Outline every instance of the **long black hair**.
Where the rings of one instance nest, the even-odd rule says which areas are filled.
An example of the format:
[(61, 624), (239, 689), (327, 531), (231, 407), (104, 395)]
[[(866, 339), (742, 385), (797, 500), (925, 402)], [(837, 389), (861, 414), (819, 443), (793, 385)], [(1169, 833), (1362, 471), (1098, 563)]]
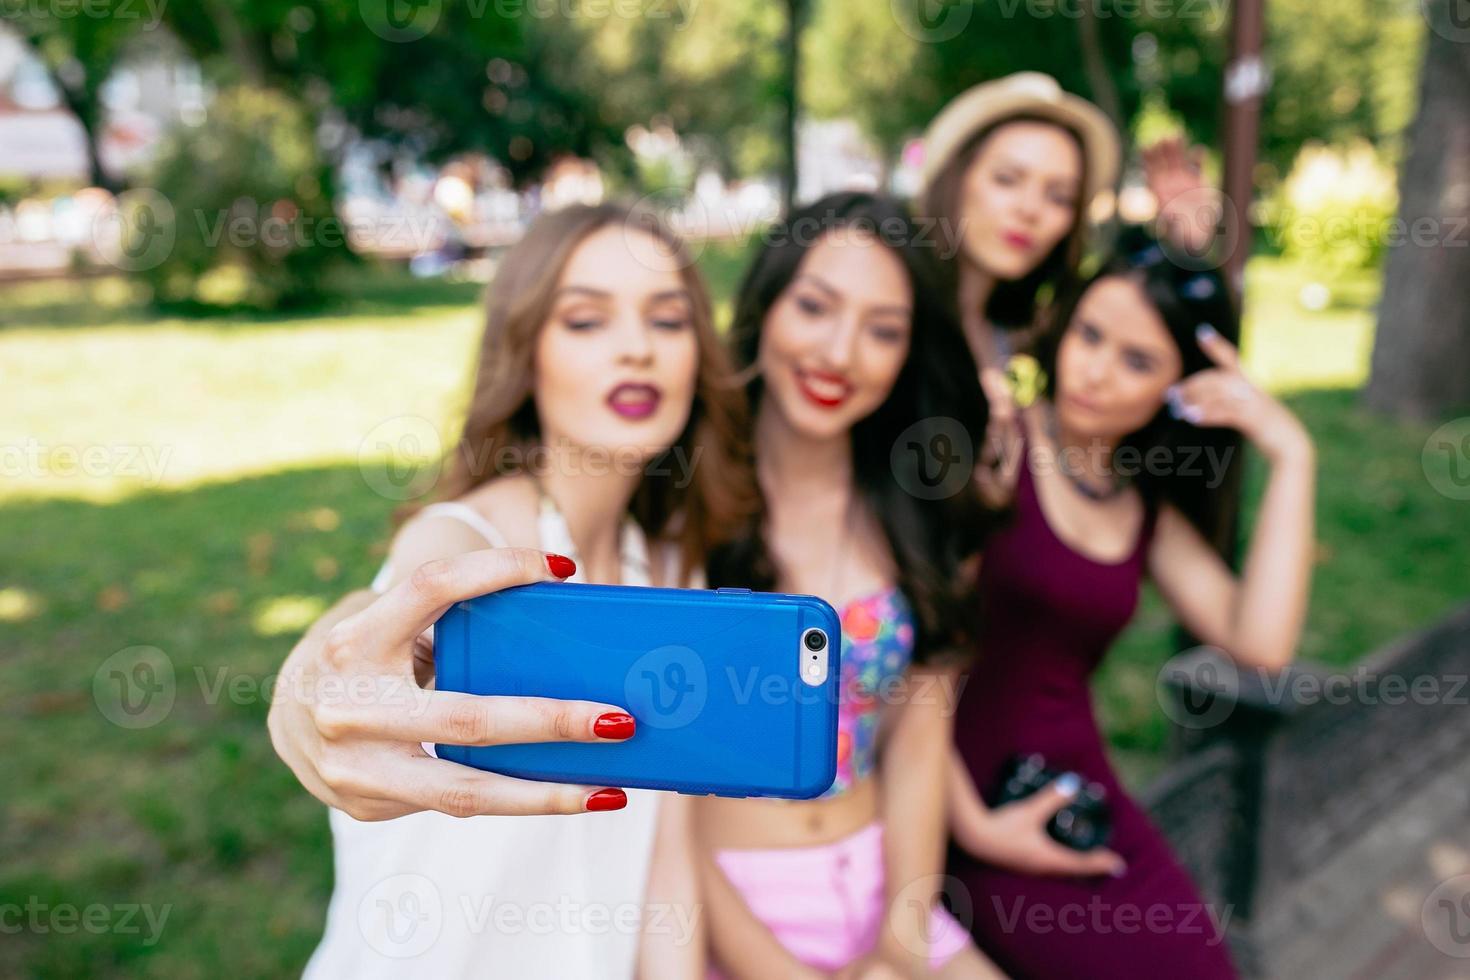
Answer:
[[(1216, 268), (1191, 268), (1170, 259), (1162, 245), (1141, 229), (1133, 228), (1120, 233), (1117, 251), (1094, 275), (1055, 304), (1037, 350), (1046, 375), (1045, 394), (1055, 397), (1057, 351), (1085, 292), (1102, 279), (1123, 278), (1137, 284), (1166, 327), (1181, 356), (1183, 378), (1216, 365), (1198, 345), (1196, 330), (1207, 324), (1235, 345), (1239, 343), (1239, 317), (1231, 291)], [(1238, 432), (1224, 428), (1201, 428), (1173, 416), (1165, 405), (1143, 427), (1128, 435), (1119, 445), (1130, 447), (1138, 459), (1146, 461), (1151, 450), (1171, 462), (1161, 468), (1144, 465), (1132, 480), (1151, 508), (1167, 501), (1178, 509), (1206, 537), (1224, 550), (1232, 509), (1225, 506), (1238, 481), (1242, 441)]]
[[(967, 640), (973, 617), (973, 598), (960, 568), (979, 548), (988, 519), (974, 495), (968, 467), (962, 486), (934, 500), (905, 488), (895, 457), (904, 455), (898, 439), (919, 422), (943, 428), (979, 445), (989, 416), (974, 361), (957, 323), (951, 293), (940, 288), (932, 244), (921, 239), (902, 204), (884, 195), (850, 192), (830, 195), (799, 209), (769, 230), (738, 291), (730, 334), (736, 366), (750, 373), (747, 389), (753, 418), (763, 393), (763, 380), (755, 370), (762, 329), (771, 308), (795, 277), (806, 254), (827, 232), (839, 229), (870, 231), (902, 261), (910, 281), (913, 318), (909, 353), (887, 400), (850, 430), (856, 492), (881, 524), (897, 569), (897, 583), (916, 613), (915, 660), (958, 650)], [(711, 555), (710, 582), (767, 589), (775, 586), (776, 569), (765, 542), (763, 526)]]

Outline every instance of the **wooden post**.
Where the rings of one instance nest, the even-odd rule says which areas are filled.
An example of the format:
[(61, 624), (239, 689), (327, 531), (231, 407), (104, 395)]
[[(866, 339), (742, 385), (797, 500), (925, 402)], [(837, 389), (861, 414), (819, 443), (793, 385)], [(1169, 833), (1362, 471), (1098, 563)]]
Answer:
[(1264, 37), (1264, 0), (1235, 0), (1232, 11), (1230, 56), (1224, 72), (1223, 97), (1225, 109), (1223, 189), (1226, 211), (1221, 217), (1225, 223), (1227, 252), (1222, 258), (1227, 276), (1238, 298), (1243, 295), (1243, 270), (1251, 250), (1252, 240), (1249, 211), (1253, 190), (1253, 173), (1257, 157), (1260, 109), (1263, 97), (1269, 86), (1269, 73), (1262, 56)]

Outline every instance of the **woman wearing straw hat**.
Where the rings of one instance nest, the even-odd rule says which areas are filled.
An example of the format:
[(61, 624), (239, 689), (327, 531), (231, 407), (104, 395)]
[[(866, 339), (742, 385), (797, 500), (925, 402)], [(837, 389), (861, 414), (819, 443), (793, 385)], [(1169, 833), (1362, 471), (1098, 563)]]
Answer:
[[(948, 103), (926, 128), (918, 212), (936, 227), (967, 339), (982, 369), (980, 376), (991, 405), (992, 423), (977, 474), (986, 499), (997, 506), (1007, 501), (1016, 479), (1021, 434), (1005, 373), (1013, 354), (1024, 352), (1034, 341), (1039, 304), (1076, 286), (1088, 227), (1088, 210), (1101, 194), (1112, 191), (1120, 170), (1121, 142), (1115, 125), (1099, 107), (1062, 89), (1053, 77), (1039, 72), (1019, 72), (969, 88)], [(1148, 185), (1160, 203), (1160, 223), (1172, 243), (1194, 256), (1206, 251), (1214, 235), (1208, 215), (1200, 214), (1201, 152), (1169, 138), (1146, 149), (1141, 156)]]

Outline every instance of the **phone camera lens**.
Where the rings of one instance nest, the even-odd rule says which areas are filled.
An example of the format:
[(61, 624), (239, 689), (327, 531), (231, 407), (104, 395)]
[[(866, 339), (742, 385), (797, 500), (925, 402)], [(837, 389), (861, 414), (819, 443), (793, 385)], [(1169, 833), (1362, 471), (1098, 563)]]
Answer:
[(827, 637), (821, 630), (814, 629), (807, 632), (804, 638), (804, 643), (807, 649), (815, 653), (824, 650), (827, 644)]

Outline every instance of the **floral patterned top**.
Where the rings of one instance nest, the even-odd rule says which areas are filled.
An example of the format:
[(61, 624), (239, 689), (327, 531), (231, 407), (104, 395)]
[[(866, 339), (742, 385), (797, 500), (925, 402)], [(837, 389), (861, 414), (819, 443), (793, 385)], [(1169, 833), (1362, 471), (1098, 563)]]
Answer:
[(913, 652), (915, 631), (912, 611), (902, 592), (896, 586), (850, 602), (841, 612), (842, 641), (837, 764), (835, 783), (819, 798), (838, 796), (872, 773), (875, 764), (877, 731), (886, 691), (896, 678), (901, 677), (909, 666)]

